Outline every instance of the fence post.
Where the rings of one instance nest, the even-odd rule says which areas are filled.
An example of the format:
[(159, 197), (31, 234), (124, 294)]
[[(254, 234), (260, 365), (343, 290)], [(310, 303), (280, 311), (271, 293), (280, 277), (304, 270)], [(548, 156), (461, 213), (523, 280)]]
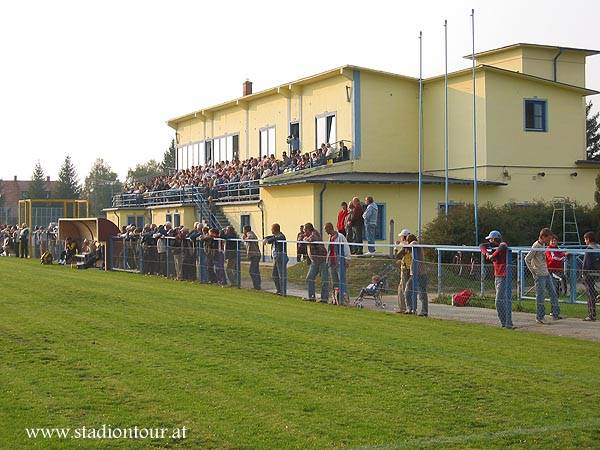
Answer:
[(127, 255), (128, 251), (127, 246), (127, 242), (124, 237), (123, 239), (122, 237), (122, 259), (123, 259), (122, 263), (122, 267), (124, 270), (127, 269)]
[(441, 296), (442, 292), (442, 255), (440, 250), (436, 248), (437, 254), (437, 276), (438, 280), (437, 281), (437, 293), (438, 297)]
[(169, 241), (170, 240), (166, 239), (166, 254), (165, 252), (166, 258), (165, 264), (166, 268), (165, 275), (167, 278), (170, 278), (169, 262), (170, 258), (170, 246)]
[(512, 250), (509, 248), (507, 248), (506, 263), (506, 288), (508, 292), (508, 298), (512, 306), (512, 275), (513, 277), (512, 270)]
[(346, 297), (346, 271), (345, 262), (346, 264), (345, 256), (345, 252), (342, 248), (342, 243), (336, 246), (336, 256), (339, 267), (339, 295), (337, 300), (339, 304), (344, 304)]
[(570, 255), (571, 262), (570, 267), (571, 265), (570, 278), (569, 276), (570, 284), (570, 303), (575, 303), (577, 296), (577, 258), (575, 254)]
[[(281, 279), (280, 277), (282, 293), (285, 296), (287, 296), (287, 267), (289, 259), (287, 252), (287, 242), (283, 241), (283, 248), (282, 246), (283, 254), (283, 258), (281, 258), (282, 270), (283, 271), (279, 271)], [(282, 273), (284, 277), (281, 277)]]
[(241, 289), (241, 256), (240, 241), (236, 240), (236, 279), (237, 287)]
[[(106, 247), (105, 262), (105, 270), (108, 271), (112, 270), (112, 266), (113, 246), (113, 236), (109, 237), (108, 242)], [(53, 254), (55, 250), (55, 248), (54, 247), (53, 250)]]

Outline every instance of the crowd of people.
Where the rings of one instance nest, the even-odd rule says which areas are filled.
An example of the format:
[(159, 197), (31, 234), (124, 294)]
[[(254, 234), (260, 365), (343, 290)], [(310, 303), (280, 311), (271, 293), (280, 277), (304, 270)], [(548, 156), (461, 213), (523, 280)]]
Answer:
[[(132, 225), (123, 226), (113, 249), (111, 267), (125, 269), (137, 268), (146, 274), (156, 274), (183, 280), (200, 280), (224, 286), (241, 286), (241, 258), (249, 262), (249, 273), (253, 288), (259, 290), (262, 286), (260, 263), (265, 245), (271, 245), (272, 278), (277, 294), (285, 294), (287, 289), (288, 240), (277, 222), (271, 226), (271, 234), (260, 240), (249, 225), (244, 226), (240, 237), (231, 225), (221, 230), (198, 222), (190, 229), (167, 222), (163, 225), (152, 224), (139, 227)], [(348, 289), (343, 283), (346, 270), (353, 256), (363, 254), (363, 235), (367, 242), (367, 255), (375, 255), (376, 228), (378, 221), (378, 207), (372, 196), (367, 196), (363, 203), (356, 197), (349, 202), (341, 202), (336, 223), (326, 222), (323, 236), (311, 222), (301, 225), (295, 241), (298, 262), (306, 260), (308, 264), (306, 300), (344, 304), (348, 300), (341, 294)], [(558, 239), (549, 228), (543, 228), (524, 261), (535, 282), (537, 311), (536, 320), (540, 325), (545, 323), (545, 297), (550, 298), (552, 320), (562, 320), (558, 298), (561, 293), (566, 295), (569, 283), (565, 274), (565, 266), (569, 253), (558, 248)], [(424, 254), (416, 235), (405, 229), (399, 233), (393, 252), (399, 275), (397, 312), (427, 317), (428, 313), (427, 273)], [(496, 295), (495, 303), (500, 324), (505, 328), (513, 328), (512, 315), (512, 290), (507, 275), (509, 247), (498, 230), (493, 230), (486, 237), (486, 242), (480, 246), (481, 254), (493, 265)], [(51, 223), (48, 228), (37, 227), (31, 232), (25, 223), (20, 226), (0, 225), (1, 249), (0, 255), (29, 257), (29, 239), (42, 254), (57, 243), (57, 225)], [(600, 276), (600, 247), (593, 232), (587, 232), (584, 236), (586, 248), (593, 251), (585, 253), (582, 264), (582, 279), (588, 295), (588, 315), (586, 321), (596, 321), (596, 303), (600, 298), (595, 286)], [(95, 243), (85, 240), (80, 244), (68, 237), (60, 250), (59, 263), (70, 264), (77, 258), (83, 258), (80, 265), (90, 267), (103, 256), (104, 249)], [(377, 274), (363, 292), (379, 288), (381, 278)], [(320, 295), (317, 299), (317, 279), (320, 279)]]
[(144, 194), (159, 191), (178, 190), (190, 187), (199, 187), (208, 191), (213, 197), (218, 198), (220, 191), (226, 190), (228, 184), (250, 182), (255, 181), (277, 175), (325, 165), (335, 162), (348, 160), (350, 156), (349, 150), (342, 140), (338, 145), (323, 144), (313, 152), (301, 154), (299, 150), (284, 151), (281, 159), (276, 159), (274, 155), (266, 156), (259, 158), (252, 157), (242, 161), (238, 159), (214, 163), (210, 162), (204, 166), (194, 166), (190, 168), (180, 170), (171, 175), (159, 176), (146, 181), (127, 183), (124, 188), (124, 194)]

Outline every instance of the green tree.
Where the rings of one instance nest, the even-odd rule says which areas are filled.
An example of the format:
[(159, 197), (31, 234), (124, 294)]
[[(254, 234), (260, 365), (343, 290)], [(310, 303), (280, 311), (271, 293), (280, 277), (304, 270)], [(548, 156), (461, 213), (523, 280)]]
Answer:
[(592, 103), (591, 101), (586, 104), (586, 151), (588, 160), (600, 160), (600, 124), (599, 120), (600, 113), (591, 114)]
[(46, 176), (39, 160), (35, 165), (31, 180), (27, 194), (27, 198), (47, 198), (49, 193), (46, 190)]
[(79, 183), (75, 167), (69, 155), (67, 155), (61, 167), (57, 181), (55, 185), (53, 194), (55, 198), (76, 199), (80, 198), (81, 192), (81, 187)]
[(145, 163), (137, 164), (132, 170), (131, 167), (128, 171), (126, 181), (128, 183), (141, 182), (145, 182), (149, 181), (153, 178), (162, 175), (163, 173), (160, 163), (153, 159), (151, 159)]
[(162, 162), (161, 163), (161, 169), (164, 174), (168, 174), (172, 173), (175, 169), (176, 163), (176, 148), (175, 139), (172, 139), (170, 146), (164, 153)]
[(94, 217), (100, 216), (103, 209), (111, 206), (113, 195), (121, 192), (123, 188), (123, 184), (119, 181), (117, 173), (111, 170), (110, 165), (100, 158), (96, 159), (84, 181), (83, 196), (88, 199), (90, 206), (90, 210), (89, 214)]

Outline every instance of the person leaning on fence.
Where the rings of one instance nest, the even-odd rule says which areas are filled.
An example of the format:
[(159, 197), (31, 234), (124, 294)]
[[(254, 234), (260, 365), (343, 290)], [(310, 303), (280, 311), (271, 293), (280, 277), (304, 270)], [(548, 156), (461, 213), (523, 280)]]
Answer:
[(287, 254), (286, 242), (286, 237), (281, 231), (279, 224), (276, 223), (272, 225), (271, 230), (272, 234), (264, 239), (264, 242), (271, 245), (273, 263), (272, 276), (276, 289), (276, 295), (283, 295), (285, 292), (285, 276), (286, 266), (289, 260)]
[(237, 276), (239, 269), (237, 266), (237, 257), (239, 248), (238, 236), (233, 226), (229, 225), (224, 228), (220, 236), (225, 240), (225, 251), (224, 255), (226, 267), (226, 273), (228, 281), (231, 286), (238, 287)]
[(259, 264), (261, 257), (261, 252), (258, 243), (258, 239), (256, 235), (252, 230), (250, 224), (243, 227), (243, 234), (242, 238), (245, 244), (247, 253), (247, 257), (250, 263), (249, 268), (249, 273), (254, 289), (259, 290), (261, 289), (261, 277)]
[[(346, 277), (341, 277), (340, 270), (343, 263), (344, 269), (348, 268), (351, 251), (345, 236), (335, 230), (333, 224), (329, 222), (325, 224), (325, 231), (329, 236), (330, 242), (327, 253), (327, 265), (329, 270), (329, 274), (334, 294), (334, 301), (342, 306), (345, 302), (344, 297), (339, 293), (342, 291), (347, 292)], [(343, 290), (340, 285), (343, 281), (345, 285)]]
[(399, 271), (398, 298), (398, 306), (397, 313), (407, 313), (409, 314), (414, 312), (411, 308), (407, 308), (405, 293), (407, 280), (410, 278), (410, 267), (412, 259), (412, 252), (406, 250), (407, 242), (407, 238), (410, 234), (409, 229), (403, 229), (398, 235), (399, 239), (396, 243), (394, 250), (394, 254)]
[(600, 253), (596, 252), (600, 250), (600, 245), (598, 245), (594, 232), (586, 232), (584, 235), (584, 240), (588, 250), (593, 250), (585, 253), (583, 263), (583, 280), (587, 290), (588, 298), (587, 307), (588, 305), (588, 316), (582, 320), (589, 321), (596, 321), (596, 308), (595, 304), (598, 299), (598, 293), (595, 286), (596, 282), (600, 276)]
[(316, 301), (316, 293), (315, 284), (317, 275), (321, 277), (321, 296), (320, 301), (327, 304), (329, 297), (329, 277), (326, 258), (327, 258), (327, 252), (323, 242), (322, 236), (314, 227), (312, 223), (306, 223), (304, 226), (305, 233), (302, 239), (308, 242), (308, 251), (311, 262), (306, 278), (308, 294), (307, 301)]
[(156, 246), (156, 240), (154, 237), (156, 230), (154, 223), (152, 226), (146, 225), (143, 230), (141, 235), (142, 257), (143, 261), (142, 266), (142, 270), (144, 274), (151, 274), (156, 273), (156, 261), (158, 257)]
[(413, 314), (417, 314), (417, 296), (421, 304), (421, 310), (417, 316), (428, 317), (428, 311), (427, 277), (425, 271), (424, 258), (422, 248), (418, 247), (418, 241), (416, 235), (410, 234), (407, 238), (408, 247), (406, 250), (411, 253), (410, 276), (406, 283), (405, 297), (409, 311)]
[(502, 328), (513, 329), (512, 316), (512, 301), (511, 290), (507, 280), (507, 266), (508, 244), (502, 240), (501, 232), (495, 230), (490, 232), (486, 238), (490, 244), (482, 244), (480, 247), (482, 253), (487, 260), (493, 262), (495, 281), (495, 288), (496, 292), (495, 305)]
[(566, 252), (558, 250), (558, 236), (553, 235), (548, 246), (545, 248), (549, 249), (545, 252), (545, 256), (548, 269), (555, 286), (558, 296), (562, 291), (567, 296), (567, 287), (568, 283), (565, 275), (564, 266), (567, 255)]
[(540, 232), (539, 237), (533, 244), (530, 251), (525, 258), (525, 263), (532, 274), (535, 282), (537, 311), (536, 312), (536, 322), (540, 324), (544, 324), (545, 310), (545, 292), (549, 294), (552, 306), (551, 313), (554, 320), (563, 319), (560, 315), (560, 308), (558, 300), (558, 296), (547, 266), (545, 255), (543, 250), (550, 241), (553, 235), (552, 231), (548, 228), (543, 228)]
[(158, 227), (152, 236), (156, 243), (157, 258), (157, 262), (156, 273), (159, 275), (166, 276), (166, 265), (167, 241), (165, 237), (167, 233), (163, 225), (159, 225)]

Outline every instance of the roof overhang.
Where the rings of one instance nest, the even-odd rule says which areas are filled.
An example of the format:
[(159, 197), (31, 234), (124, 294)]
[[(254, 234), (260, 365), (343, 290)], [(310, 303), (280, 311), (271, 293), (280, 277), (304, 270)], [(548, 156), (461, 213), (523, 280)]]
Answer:
[[(586, 56), (592, 56), (600, 53), (600, 51), (596, 50), (562, 46), (550, 45), (535, 44), (529, 43), (515, 43), (493, 49), (487, 50), (481, 52), (475, 53), (475, 59), (482, 56), (486, 56), (511, 50), (517, 48), (531, 48), (555, 50), (562, 50), (578, 52), (582, 53)], [(463, 56), (463, 58), (468, 59), (472, 59), (472, 54)]]

